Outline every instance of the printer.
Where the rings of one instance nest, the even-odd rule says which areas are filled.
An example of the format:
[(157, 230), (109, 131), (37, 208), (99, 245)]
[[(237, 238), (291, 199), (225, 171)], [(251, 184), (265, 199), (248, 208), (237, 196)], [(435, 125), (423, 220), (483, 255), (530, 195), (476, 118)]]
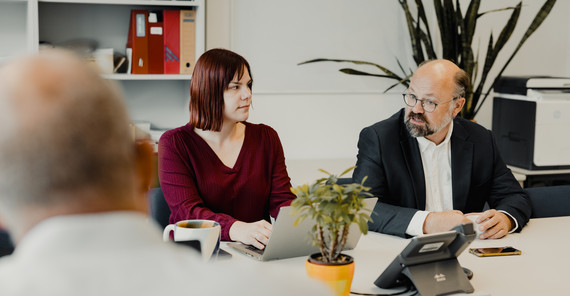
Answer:
[(495, 95), (493, 101), (492, 129), (495, 136), (498, 148), (504, 161), (508, 165), (528, 170), (555, 170), (570, 169), (570, 78), (542, 77), (515, 77), (503, 76), (498, 79), (494, 86)]

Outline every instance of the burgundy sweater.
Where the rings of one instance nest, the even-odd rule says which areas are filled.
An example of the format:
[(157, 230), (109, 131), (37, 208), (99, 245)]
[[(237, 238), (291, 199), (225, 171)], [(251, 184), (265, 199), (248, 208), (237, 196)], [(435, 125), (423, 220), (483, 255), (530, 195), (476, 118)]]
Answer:
[(276, 218), (280, 207), (289, 205), (295, 197), (290, 191), (291, 185), (286, 169), (283, 151), (278, 135), (271, 127), (261, 124), (246, 123), (245, 136), (240, 153), (233, 168), (226, 167), (205, 141), (195, 133), (190, 124), (165, 132), (159, 140), (159, 179), (166, 200), (171, 210), (170, 223), (188, 219), (206, 219), (218, 221), (221, 225), (221, 240), (230, 240), (229, 230), (234, 221), (253, 222), (263, 219), (269, 220), (269, 215)]

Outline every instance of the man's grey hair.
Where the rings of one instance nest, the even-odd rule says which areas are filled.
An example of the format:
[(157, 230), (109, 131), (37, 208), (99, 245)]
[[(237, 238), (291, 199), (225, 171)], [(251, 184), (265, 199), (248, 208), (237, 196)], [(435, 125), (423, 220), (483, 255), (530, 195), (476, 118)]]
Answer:
[(454, 80), (456, 85), (454, 93), (454, 98), (464, 98), (466, 95), (467, 89), (469, 89), (470, 83), (470, 78), (468, 74), (462, 69), (458, 69), (460, 70), (455, 74)]
[(111, 199), (132, 192), (134, 185), (134, 168), (135, 156), (128, 116), (121, 96), (114, 85), (100, 77), (80, 60), (69, 53), (55, 51), (7, 63), (0, 72), (0, 207), (7, 210), (33, 205), (44, 206), (55, 205), (82, 204), (96, 198)]

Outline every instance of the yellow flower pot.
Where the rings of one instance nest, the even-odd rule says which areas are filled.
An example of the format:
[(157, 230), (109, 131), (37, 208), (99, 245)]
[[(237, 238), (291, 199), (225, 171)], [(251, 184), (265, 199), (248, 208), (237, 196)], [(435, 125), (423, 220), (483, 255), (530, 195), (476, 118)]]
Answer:
[(330, 287), (331, 287), (337, 296), (349, 296), (351, 285), (354, 273), (354, 261), (352, 257), (347, 255), (340, 254), (348, 259), (347, 262), (339, 263), (328, 263), (322, 262), (314, 258), (321, 256), (320, 252), (310, 256), (305, 263), (307, 274), (311, 277), (324, 282)]

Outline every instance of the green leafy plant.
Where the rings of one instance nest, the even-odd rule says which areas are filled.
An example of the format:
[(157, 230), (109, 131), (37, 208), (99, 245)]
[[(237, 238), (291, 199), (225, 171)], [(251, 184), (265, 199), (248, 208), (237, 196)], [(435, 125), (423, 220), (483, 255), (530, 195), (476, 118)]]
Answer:
[[(409, 0), (398, 0), (405, 15), (413, 54), (412, 56), (416, 66), (427, 60), (442, 58), (456, 62), (458, 66), (467, 72), (472, 79), (472, 87), (466, 92), (466, 103), (461, 113), (462, 118), (473, 119), (490, 93), (493, 86), (525, 42), (533, 34), (546, 18), (557, 0), (547, 0), (538, 12), (514, 50), (503, 65), (495, 64), (498, 55), (509, 40), (517, 24), (522, 8), (522, 1), (516, 6), (483, 12), (479, 12), (481, 0), (471, 0), (463, 14), (459, 0), (433, 0), (440, 38), (439, 40), (432, 36), (424, 6), (421, 0), (414, 0), (416, 8), (415, 18), (410, 9)], [(489, 35), (489, 40), (486, 52), (480, 55), (485, 59), (480, 62), (479, 53), (475, 54), (473, 48), (475, 41), (474, 36), (478, 20), (487, 14), (507, 10), (512, 11), (498, 37), (494, 39), (492, 31)], [(401, 75), (383, 66), (370, 62), (353, 60), (320, 58), (299, 63), (299, 65), (318, 62), (347, 62), (359, 65), (369, 65), (378, 68), (383, 74), (370, 73), (350, 68), (343, 68), (338, 70), (346, 74), (372, 76), (392, 79), (398, 81), (386, 89), (385, 92), (400, 84), (408, 87), (409, 80), (413, 73), (412, 69), (405, 69), (397, 57), (397, 61)], [(492, 80), (491, 85), (485, 83), (489, 80), (489, 72), (495, 68), (500, 70)], [(442, 48), (441, 53), (437, 54), (434, 46), (438, 41)], [(483, 70), (479, 70), (481, 64)]]
[(293, 214), (298, 216), (295, 222), (295, 226), (308, 218), (314, 220), (315, 224), (310, 232), (314, 244), (320, 248), (323, 262), (342, 262), (343, 258), (341, 254), (347, 239), (349, 228), (352, 223), (358, 223), (360, 230), (365, 235), (368, 231), (368, 221), (371, 221), (370, 210), (365, 208), (364, 198), (373, 196), (368, 191), (368, 187), (362, 186), (367, 178), (363, 178), (362, 183), (344, 184), (337, 184), (337, 179), (355, 168), (351, 167), (338, 176), (329, 173), (321, 169), (319, 169), (329, 177), (316, 180), (313, 185), (304, 184), (290, 190), (298, 197), (292, 202)]

